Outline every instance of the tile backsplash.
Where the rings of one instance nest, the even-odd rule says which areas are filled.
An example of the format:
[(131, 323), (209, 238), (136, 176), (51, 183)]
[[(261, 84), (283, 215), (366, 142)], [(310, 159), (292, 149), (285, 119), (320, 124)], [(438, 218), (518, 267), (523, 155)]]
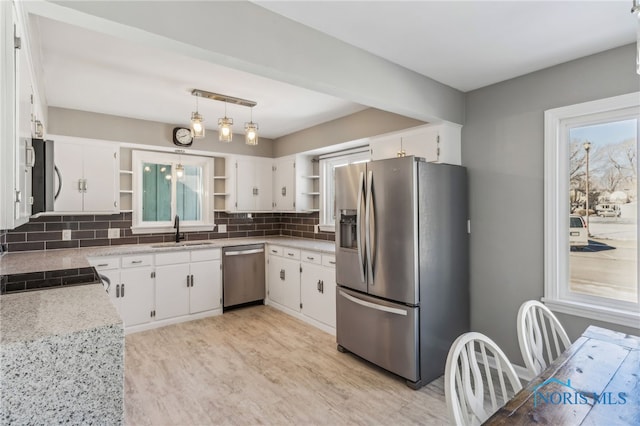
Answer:
[(7, 231), (5, 230), (0, 230), (0, 256), (4, 254), (6, 251), (6, 239)]
[[(5, 240), (9, 252), (69, 248), (159, 243), (174, 241), (175, 233), (132, 234), (131, 229), (132, 218), (130, 212), (111, 215), (66, 215), (44, 216), (32, 219), (28, 223), (10, 231), (0, 231), (0, 244)], [(185, 232), (186, 241), (226, 238), (279, 235), (322, 240), (334, 240), (334, 234), (324, 232), (314, 233), (314, 226), (319, 223), (319, 213), (254, 213), (249, 218), (247, 214), (231, 214), (219, 212), (215, 214), (215, 225), (227, 224), (227, 232)], [(120, 228), (120, 238), (108, 239), (108, 228)], [(62, 239), (63, 230), (71, 230), (71, 240)]]

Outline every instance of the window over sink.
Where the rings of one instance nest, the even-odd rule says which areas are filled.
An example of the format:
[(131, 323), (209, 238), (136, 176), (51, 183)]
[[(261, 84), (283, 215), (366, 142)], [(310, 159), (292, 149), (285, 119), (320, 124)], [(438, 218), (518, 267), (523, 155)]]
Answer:
[(213, 176), (213, 162), (212, 158), (133, 150), (132, 155), (134, 200), (132, 233), (172, 232), (176, 215), (180, 218), (181, 229), (193, 231), (214, 229), (210, 190), (210, 182)]

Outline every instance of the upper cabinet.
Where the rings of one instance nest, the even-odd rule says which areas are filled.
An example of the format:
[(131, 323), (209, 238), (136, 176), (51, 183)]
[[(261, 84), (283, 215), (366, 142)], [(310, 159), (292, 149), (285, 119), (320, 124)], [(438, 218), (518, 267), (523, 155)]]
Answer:
[(377, 160), (402, 156), (412, 156), (422, 157), (431, 162), (445, 163), (459, 165), (461, 164), (461, 126), (453, 123), (443, 122), (442, 123), (426, 125), (373, 137), (370, 140), (371, 160)]
[(27, 222), (31, 214), (31, 169), (34, 159), (31, 143), (31, 137), (42, 137), (44, 132), (44, 123), (41, 112), (44, 108), (40, 104), (34, 76), (34, 71), (28, 34), (24, 12), (20, 2), (2, 1), (0, 5), (0, 157), (0, 229), (12, 229)]
[(236, 183), (232, 191), (235, 196), (235, 200), (231, 206), (231, 210), (241, 212), (272, 211), (272, 186), (273, 160), (268, 158), (256, 157), (238, 157), (229, 159), (232, 164), (232, 183)]
[(58, 178), (55, 189), (58, 195), (54, 203), (54, 212), (78, 212), (115, 213), (119, 212), (119, 163), (118, 156), (119, 146), (114, 143), (93, 141), (75, 138), (55, 137), (54, 148), (54, 160)]
[(287, 212), (288, 211), (295, 211), (296, 207), (296, 190), (295, 186), (296, 178), (296, 162), (294, 157), (285, 157), (275, 161), (273, 167), (273, 209), (277, 211)]

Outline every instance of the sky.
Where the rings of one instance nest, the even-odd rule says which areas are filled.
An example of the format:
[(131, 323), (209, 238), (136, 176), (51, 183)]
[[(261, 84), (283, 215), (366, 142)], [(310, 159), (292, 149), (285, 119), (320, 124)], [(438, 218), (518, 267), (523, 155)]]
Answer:
[(594, 125), (579, 127), (570, 129), (570, 140), (587, 140), (591, 142), (594, 147), (620, 142), (624, 140), (635, 138), (637, 134), (637, 119), (632, 119), (628, 120), (618, 121)]

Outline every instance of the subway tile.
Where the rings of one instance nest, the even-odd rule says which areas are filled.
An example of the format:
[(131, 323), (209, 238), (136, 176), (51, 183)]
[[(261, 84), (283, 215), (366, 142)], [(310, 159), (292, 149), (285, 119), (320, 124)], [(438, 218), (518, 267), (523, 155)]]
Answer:
[(77, 240), (70, 240), (66, 241), (47, 241), (45, 245), (45, 250), (53, 249), (74, 248), (78, 248), (79, 246), (79, 241)]
[(186, 234), (187, 238), (185, 238), (189, 241), (200, 240), (204, 240), (209, 239), (209, 234), (204, 232), (197, 232), (195, 233), (188, 233)]
[(160, 235), (152, 235), (144, 236), (140, 235), (142, 236), (137, 237), (139, 241), (140, 244), (145, 244), (160, 243), (164, 242), (164, 237)]
[(94, 229), (92, 230), (101, 229), (108, 229), (109, 227), (109, 222), (103, 221), (99, 221), (101, 222), (80, 222), (79, 225), (79, 229), (81, 230), (85, 230)]
[(138, 237), (128, 237), (126, 238), (122, 238), (110, 239), (110, 245), (112, 246), (123, 245), (138, 244), (139, 240)]
[(64, 216), (62, 217), (62, 221), (75, 222), (91, 222), (95, 221), (94, 216), (95, 215), (70, 215), (68, 216)]
[(291, 231), (291, 236), (296, 237), (302, 237), (302, 232), (296, 231)]
[(275, 230), (264, 230), (265, 236), (275, 236), (280, 235), (280, 232), (281, 231), (273, 229)]
[(45, 231), (58, 231), (67, 229), (76, 230), (78, 229), (78, 223), (76, 222), (48, 222), (46, 223), (45, 224)]
[[(95, 233), (95, 238), (101, 239), (102, 238), (108, 238), (108, 231), (107, 229), (103, 229), (101, 230), (96, 230)], [(122, 231), (121, 234), (122, 236)]]
[(40, 250), (44, 250), (44, 242), (27, 242), (23, 243), (8, 243), (8, 252), (23, 251)]
[(303, 232), (302, 235), (303, 238), (311, 239), (315, 239), (315, 234), (310, 232)]
[(129, 221), (113, 221), (109, 222), (109, 227), (112, 228), (130, 228), (132, 225), (133, 224)]
[(268, 224), (260, 224), (256, 225), (255, 229), (258, 230), (270, 230), (274, 228), (274, 225), (270, 223)]
[(229, 238), (240, 238), (245, 237), (247, 236), (247, 232), (229, 232)]
[(110, 240), (108, 239), (95, 239), (93, 240), (80, 240), (80, 247), (86, 247), (105, 246), (109, 246), (110, 244)]
[(62, 236), (60, 231), (53, 231), (51, 232), (31, 232), (27, 234), (27, 241), (42, 241), (61, 240)]
[(247, 231), (247, 236), (250, 237), (261, 237), (265, 235), (265, 232), (263, 231), (249, 231), (248, 233)]
[(6, 234), (5, 241), (6, 242), (10, 243), (19, 242), (25, 242), (27, 234), (25, 233), (16, 233), (14, 234)]
[(91, 230), (85, 230), (81, 231), (72, 231), (71, 234), (71, 238), (75, 240), (88, 239), (92, 239), (96, 238), (95, 231)]
[(120, 214), (113, 214), (109, 215), (95, 215), (94, 218), (95, 221), (121, 221), (122, 219), (122, 215)]
[(228, 238), (228, 233), (215, 233), (211, 232), (210, 234), (209, 232), (209, 239), (219, 239)]

